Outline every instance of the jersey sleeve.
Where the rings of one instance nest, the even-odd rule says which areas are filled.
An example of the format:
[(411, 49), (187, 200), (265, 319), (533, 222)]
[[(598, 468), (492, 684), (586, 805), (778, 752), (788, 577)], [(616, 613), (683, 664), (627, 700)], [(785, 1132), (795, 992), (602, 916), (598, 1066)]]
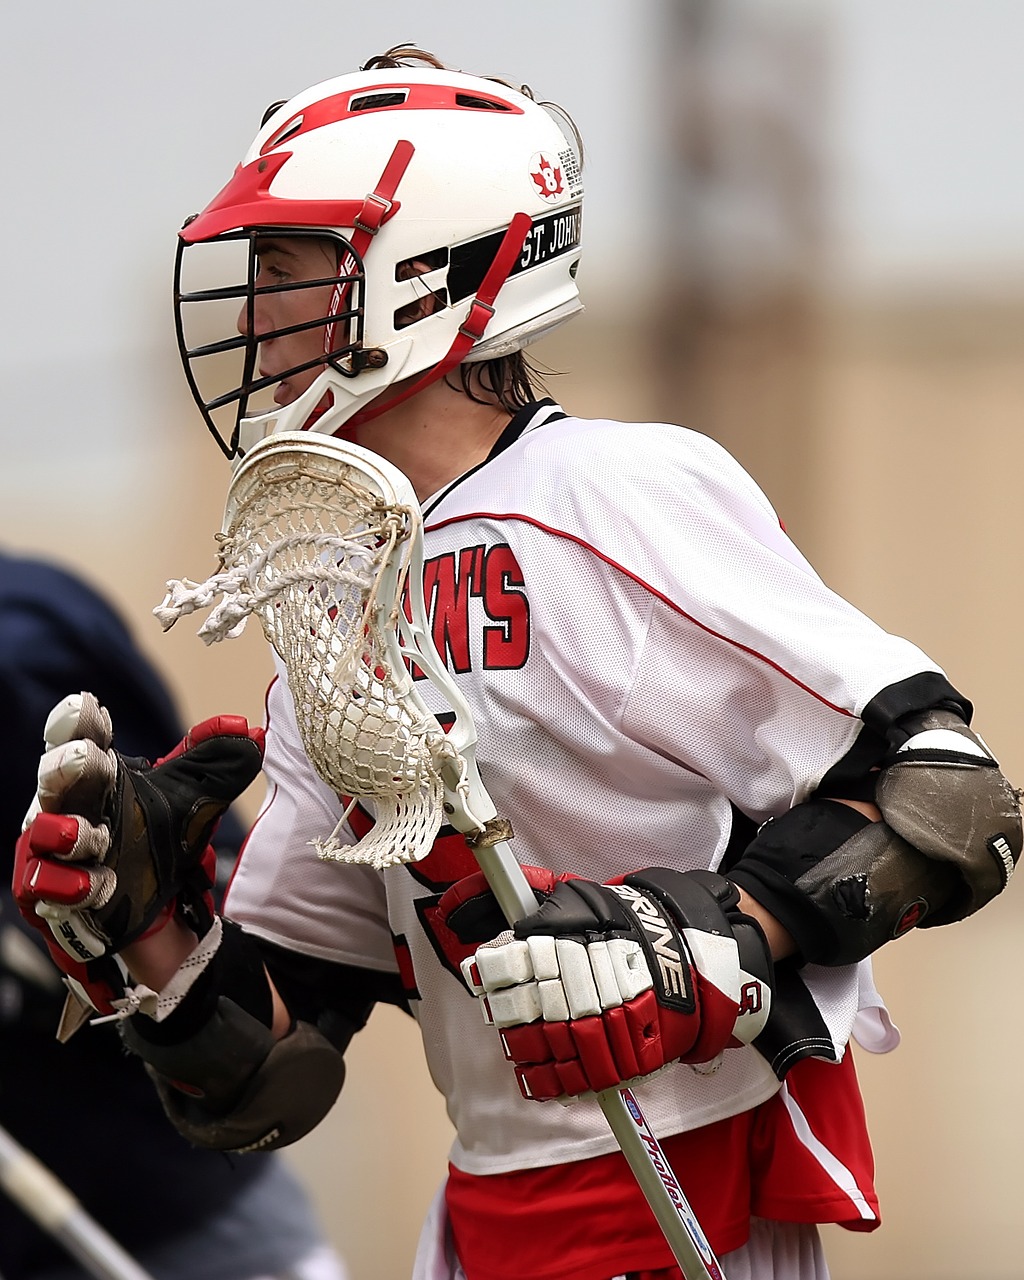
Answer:
[[(552, 528), (570, 532), (581, 553), (566, 552), (565, 572), (544, 587), (574, 646), (598, 655), (601, 627), (626, 635), (632, 649), (632, 673), (619, 710), (618, 727), (633, 740), (705, 778), (747, 814), (760, 819), (804, 799), (853, 742), (863, 726), (860, 712), (882, 690), (925, 671), (943, 673), (915, 644), (887, 632), (825, 584), (786, 533), (767, 498), (740, 465), (716, 442), (683, 428), (661, 425), (621, 429), (620, 424), (599, 424), (597, 445), (588, 451), (584, 441), (561, 443), (563, 482), (553, 503)], [(571, 590), (575, 616), (552, 597)]]
[(284, 948), (329, 961), (387, 973), (398, 971), (388, 920), (383, 880), (372, 868), (321, 861), (311, 842), (329, 837), (344, 813), (341, 802), (316, 774), (303, 751), (284, 674), (280, 672), (268, 690), (265, 767), (268, 795), (246, 842), (226, 896), (225, 914), (256, 936)]

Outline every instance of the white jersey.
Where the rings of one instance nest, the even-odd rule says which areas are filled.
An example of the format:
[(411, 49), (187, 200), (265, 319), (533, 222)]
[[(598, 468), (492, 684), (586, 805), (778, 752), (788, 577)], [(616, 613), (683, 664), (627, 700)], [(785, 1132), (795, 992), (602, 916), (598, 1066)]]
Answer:
[[(863, 725), (859, 713), (882, 689), (936, 667), (919, 648), (884, 631), (825, 586), (787, 536), (769, 502), (742, 468), (716, 442), (679, 426), (575, 419), (547, 400), (520, 414), (492, 458), (425, 504), (425, 592), (438, 650), (474, 711), (482, 776), (500, 815), (512, 821), (519, 861), (599, 880), (651, 865), (715, 869), (726, 849), (737, 813), (757, 824), (803, 800), (849, 749)], [(585, 1099), (566, 1107), (525, 1102), (491, 1029), (464, 985), (431, 916), (440, 893), (475, 866), (462, 840), (441, 839), (427, 860), (383, 872), (319, 861), (308, 842), (329, 835), (344, 809), (305, 759), (283, 677), (269, 692), (266, 767), (270, 790), (229, 892), (227, 914), (261, 937), (311, 956), (401, 975), (422, 1033), (429, 1066), (457, 1131), (452, 1163), (469, 1173), (496, 1173), (575, 1160), (617, 1148), (596, 1102)], [(716, 1072), (673, 1066), (637, 1090), (646, 1115), (659, 1136), (680, 1132), (756, 1106), (779, 1088), (777, 1076), (755, 1049), (729, 1049)], [(880, 1005), (865, 964), (801, 972), (822, 1016), (822, 1053), (842, 1053), (859, 1011)], [(425, 681), (419, 690), (433, 710), (446, 710)], [(885, 1047), (885, 1020), (878, 1019), (876, 1047)]]

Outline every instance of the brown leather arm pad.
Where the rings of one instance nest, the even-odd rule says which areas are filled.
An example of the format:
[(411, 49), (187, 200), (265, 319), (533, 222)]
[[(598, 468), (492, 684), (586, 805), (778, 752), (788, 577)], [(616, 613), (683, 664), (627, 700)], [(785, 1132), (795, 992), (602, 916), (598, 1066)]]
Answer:
[(974, 913), (1004, 889), (1022, 852), (1022, 825), (1018, 794), (1005, 778), (983, 742), (957, 716), (945, 710), (934, 709), (915, 717), (907, 727), (912, 736), (886, 760), (876, 788), (877, 804), (887, 824), (928, 859), (955, 872), (955, 886), (945, 902), (937, 903), (921, 927), (952, 923)]
[(214, 1015), (198, 1034), (178, 1044), (157, 1045), (136, 1035), (130, 1018), (121, 1031), (126, 1047), (143, 1058), (169, 1118), (183, 1136), (197, 1146), (239, 1152), (272, 1149), (293, 1143), (313, 1129), (334, 1105), (346, 1076), (343, 1054), (311, 1024), (298, 1021), (286, 1037), (276, 1042), (265, 1026), (225, 996), (220, 998)]

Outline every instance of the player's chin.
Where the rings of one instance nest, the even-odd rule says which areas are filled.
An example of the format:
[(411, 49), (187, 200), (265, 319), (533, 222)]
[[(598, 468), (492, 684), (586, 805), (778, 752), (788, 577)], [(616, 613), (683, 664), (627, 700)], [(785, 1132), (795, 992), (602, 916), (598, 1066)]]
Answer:
[(292, 378), (284, 378), (276, 386), (273, 395), (273, 400), (280, 408), (292, 403), (301, 397), (315, 381), (322, 371), (322, 367), (318, 367)]

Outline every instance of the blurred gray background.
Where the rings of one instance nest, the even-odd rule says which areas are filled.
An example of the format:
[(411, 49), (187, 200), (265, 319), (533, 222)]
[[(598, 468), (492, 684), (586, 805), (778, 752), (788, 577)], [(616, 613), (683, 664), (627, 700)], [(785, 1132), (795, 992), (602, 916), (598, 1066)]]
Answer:
[[(579, 415), (679, 421), (722, 440), (760, 481), (799, 544), (829, 583), (885, 625), (925, 647), (977, 704), (976, 722), (1014, 781), (1024, 781), (1024, 700), (1018, 675), (1021, 430), (1024, 401), (1024, 76), (1024, 7), (1016, 0), (584, 0), (361, 5), (338, 2), (57, 0), (7, 8), (0, 54), (4, 103), (0, 379), (3, 389), (0, 542), (78, 567), (125, 611), (191, 718), (237, 710), (260, 720), (269, 663), (260, 637), (205, 650), (188, 620), (164, 637), (150, 614), (168, 577), (207, 575), (229, 468), (204, 432), (177, 365), (170, 300), (175, 233), (228, 179), (268, 104), (401, 41), (419, 42), (459, 69), (523, 82), (572, 111), (587, 142), (584, 289), (587, 314), (537, 348), (556, 396)], [(870, 1237), (828, 1229), (834, 1280), (945, 1280), (968, 1275), (1017, 1280), (1023, 1122), (1015, 1081), (1023, 1036), (1012, 1002), (1021, 962), (1021, 897), (1013, 889), (982, 915), (950, 929), (915, 935), (879, 955), (875, 969), (905, 1043), (887, 1059), (857, 1055), (876, 1147), (884, 1226)], [(292, 1150), (358, 1280), (400, 1280), (408, 1271), (422, 1214), (443, 1171), (450, 1130), (407, 1019), (383, 1009), (351, 1051), (348, 1085), (327, 1122)]]

